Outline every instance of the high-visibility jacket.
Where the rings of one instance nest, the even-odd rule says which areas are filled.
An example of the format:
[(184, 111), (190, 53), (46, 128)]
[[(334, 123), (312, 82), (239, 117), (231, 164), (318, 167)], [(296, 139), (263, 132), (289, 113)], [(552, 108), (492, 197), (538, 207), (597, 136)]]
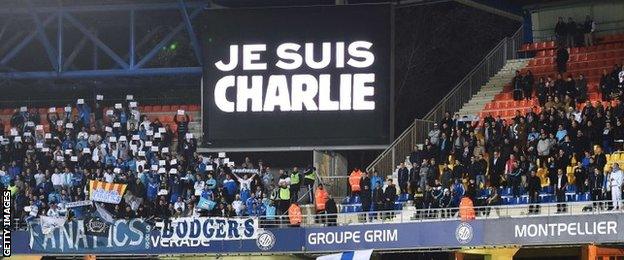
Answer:
[(289, 188), (280, 188), (279, 191), (279, 199), (282, 200), (290, 200), (291, 197), (290, 190)]
[(310, 170), (304, 173), (305, 174), (304, 178), (309, 180), (312, 181), (316, 181), (316, 172), (314, 170)]
[(291, 185), (294, 185), (299, 184), (300, 180), (300, 176), (298, 172), (293, 172), (290, 177), (290, 181)]
[(317, 188), (315, 192), (315, 201), (316, 209), (317, 211), (321, 211), (325, 210), (325, 206), (328, 199), (328, 194), (326, 190), (324, 189)]
[(476, 216), (475, 213), (472, 200), (471, 199), (467, 197), (463, 197), (460, 202), (459, 210), (459, 214), (462, 221), (474, 220)]
[(360, 187), (361, 172), (359, 171), (353, 171), (350, 175), (348, 179), (349, 179), (349, 182), (351, 189), (352, 192), (359, 192), (361, 188)]
[(288, 212), (290, 223), (292, 225), (297, 225), (301, 224), (302, 220), (301, 208), (295, 203), (294, 203), (289, 207)]

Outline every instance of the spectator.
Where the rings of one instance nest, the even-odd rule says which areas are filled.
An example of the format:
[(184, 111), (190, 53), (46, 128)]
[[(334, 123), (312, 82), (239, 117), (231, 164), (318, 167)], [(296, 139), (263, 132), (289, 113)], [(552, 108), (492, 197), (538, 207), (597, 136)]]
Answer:
[(612, 173), (611, 171), (610, 177), (609, 184), (611, 188), (611, 197), (613, 205), (613, 209), (616, 210), (622, 209), (621, 203), (622, 199), (622, 190), (624, 182), (624, 176), (620, 167), (618, 163), (614, 163)]
[(567, 26), (563, 19), (563, 17), (559, 17), (555, 27), (555, 32), (557, 44), (559, 46), (564, 45), (566, 40), (567, 40)]
[(583, 25), (584, 41), (585, 46), (593, 46), (594, 44), (594, 33), (596, 29), (596, 24), (594, 20), (588, 15), (587, 14), (585, 21)]
[(371, 210), (372, 202), (371, 178), (369, 177), (368, 176), (367, 172), (363, 172), (362, 177), (360, 180), (360, 188), (361, 186), (360, 198), (362, 205), (362, 210), (363, 212), (367, 212)]
[(523, 79), (523, 86), (524, 98), (528, 100), (532, 99), (532, 94), (535, 82), (535, 79), (531, 71), (532, 70), (528, 70), (526, 74)]
[(556, 58), (557, 70), (559, 73), (563, 73), (567, 71), (567, 63), (569, 59), (569, 55), (568, 50), (562, 47), (557, 48)]
[(401, 162), (397, 172), (398, 178), (399, 186), (401, 194), (408, 193), (409, 174), (409, 170), (408, 170), (403, 162)]
[(556, 199), (558, 203), (557, 206), (557, 212), (565, 212), (566, 210), (566, 206), (564, 202), (566, 202), (566, 198), (565, 193), (567, 189), (567, 178), (568, 177), (564, 176), (564, 172), (563, 169), (558, 169), (554, 184), (555, 184), (555, 189)]
[[(392, 211), (395, 207), (395, 203), (397, 195), (397, 190), (392, 180), (393, 179), (388, 179), (387, 182), (387, 186), (384, 191), (383, 195), (384, 201), (384, 210)], [(393, 214), (391, 214), (390, 217), (393, 217)]]
[(326, 214), (328, 215), (327, 219), (328, 221), (327, 225), (330, 226), (336, 226), (337, 220), (337, 216), (336, 214), (338, 213), (336, 204), (334, 200), (330, 194), (329, 196), (326, 203)]
[(567, 38), (566, 43), (568, 48), (576, 47), (575, 42), (575, 38), (578, 32), (577, 24), (576, 23), (571, 16), (568, 18), (568, 22), (566, 25), (567, 34)]

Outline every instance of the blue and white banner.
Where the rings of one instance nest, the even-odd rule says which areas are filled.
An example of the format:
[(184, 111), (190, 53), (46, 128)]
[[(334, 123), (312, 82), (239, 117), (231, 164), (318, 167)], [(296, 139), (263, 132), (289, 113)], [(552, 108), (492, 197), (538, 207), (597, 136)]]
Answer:
[(373, 250), (371, 249), (369, 250), (349, 251), (341, 253), (328, 255), (320, 256), (315, 259), (317, 260), (369, 260), (372, 254)]
[(247, 240), (256, 239), (258, 235), (258, 222), (257, 218), (232, 218), (206, 217), (194, 218), (189, 217), (175, 219), (170, 223), (170, 227), (166, 226), (162, 228), (159, 236), (152, 237), (152, 245), (155, 247), (191, 247), (204, 246), (208, 245), (210, 241), (235, 240)]
[(32, 222), (30, 232), (14, 232), (14, 252), (23, 254), (27, 253), (66, 254), (96, 252), (134, 254), (198, 254), (285, 253), (332, 253), (374, 249), (395, 250), (406, 249), (475, 247), (487, 245), (520, 245), (524, 246), (539, 245), (606, 243), (621, 242), (624, 234), (624, 213), (606, 213), (594, 214), (481, 219), (465, 222), (454, 220), (427, 220), (405, 223), (354, 224), (344, 226), (322, 227), (287, 227), (259, 228), (258, 220), (254, 218), (183, 218), (174, 220), (169, 229), (147, 232), (150, 228), (141, 220), (124, 221), (119, 219), (112, 225), (107, 237), (85, 236), (82, 224), (77, 221), (67, 222), (64, 226), (55, 228), (48, 236), (42, 233), (39, 221)]
[(41, 224), (37, 221), (30, 222), (29, 239), (28, 245), (31, 253), (62, 254), (81, 254), (98, 252), (99, 253), (107, 253), (137, 251), (144, 251), (149, 248), (150, 226), (141, 219), (134, 219), (132, 220), (116, 220), (109, 230), (107, 237), (87, 236), (85, 233), (83, 220), (76, 220), (65, 223), (62, 227), (55, 228), (48, 234), (43, 233)]

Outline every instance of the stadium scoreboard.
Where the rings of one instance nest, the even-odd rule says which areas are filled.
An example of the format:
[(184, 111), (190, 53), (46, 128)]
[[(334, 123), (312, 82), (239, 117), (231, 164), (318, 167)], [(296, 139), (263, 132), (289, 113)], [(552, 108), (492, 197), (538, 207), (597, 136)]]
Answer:
[(201, 22), (204, 59), (204, 69), (202, 83), (202, 106), (204, 139), (208, 148), (256, 148), (331, 147), (335, 149), (362, 148), (387, 145), (391, 141), (393, 104), (392, 77), (393, 66), (392, 49), (393, 12), (390, 4), (323, 6), (249, 9), (221, 9), (207, 10)]

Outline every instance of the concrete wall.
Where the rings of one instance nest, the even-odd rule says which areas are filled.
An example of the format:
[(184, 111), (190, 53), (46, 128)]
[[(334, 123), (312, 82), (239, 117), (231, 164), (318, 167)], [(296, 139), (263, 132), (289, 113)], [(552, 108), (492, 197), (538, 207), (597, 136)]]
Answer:
[(534, 41), (554, 40), (554, 28), (557, 22), (558, 17), (563, 17), (567, 21), (567, 17), (572, 17), (578, 23), (583, 23), (587, 14), (593, 17), (597, 24), (597, 35), (624, 33), (624, 1), (618, 1), (611, 0), (607, 1), (569, 1), (548, 5), (540, 5), (525, 7), (531, 11), (531, 14)]

